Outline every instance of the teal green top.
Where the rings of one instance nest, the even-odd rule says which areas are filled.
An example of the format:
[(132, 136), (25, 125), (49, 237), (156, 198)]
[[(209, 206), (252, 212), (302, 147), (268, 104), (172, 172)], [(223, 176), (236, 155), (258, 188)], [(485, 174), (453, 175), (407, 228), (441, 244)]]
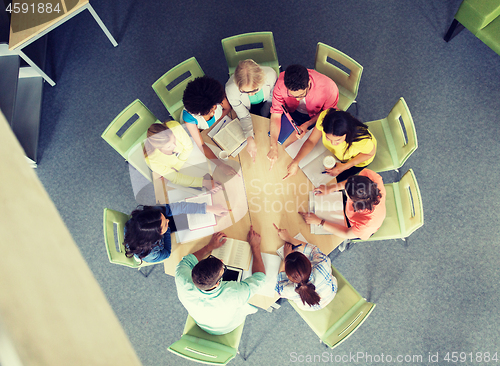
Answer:
[(252, 96), (250, 95), (248, 96), (251, 104), (254, 105), (254, 104), (258, 104), (264, 101), (264, 96), (263, 91), (261, 88), (256, 94)]

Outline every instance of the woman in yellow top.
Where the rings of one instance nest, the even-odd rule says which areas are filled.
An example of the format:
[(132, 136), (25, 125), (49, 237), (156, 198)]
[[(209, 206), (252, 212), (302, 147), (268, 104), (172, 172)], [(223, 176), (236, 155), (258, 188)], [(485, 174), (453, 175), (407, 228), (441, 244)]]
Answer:
[(311, 151), (321, 137), (324, 145), (339, 160), (333, 168), (329, 169), (325, 169), (327, 174), (337, 177), (337, 183), (343, 182), (349, 177), (358, 173), (373, 161), (376, 151), (377, 143), (375, 138), (368, 130), (367, 126), (348, 113), (331, 108), (322, 112), (319, 116), (314, 129), (308, 139), (303, 145), (297, 155), (288, 167), (288, 175), (283, 179), (296, 174), (299, 162)]
[(144, 144), (144, 153), (147, 163), (151, 170), (157, 173), (173, 183), (184, 186), (199, 188), (204, 187), (209, 190), (213, 189), (212, 180), (201, 177), (194, 177), (180, 173), (180, 170), (187, 160), (193, 148), (193, 144), (189, 135), (177, 121), (169, 121), (164, 123), (155, 123), (150, 126), (147, 132), (147, 139)]

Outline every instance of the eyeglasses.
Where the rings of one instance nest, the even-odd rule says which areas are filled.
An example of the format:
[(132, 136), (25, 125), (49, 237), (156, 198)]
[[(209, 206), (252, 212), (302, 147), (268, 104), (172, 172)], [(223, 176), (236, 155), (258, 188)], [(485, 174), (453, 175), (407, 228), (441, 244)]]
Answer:
[(259, 91), (260, 89), (261, 88), (256, 88), (258, 89), (255, 89), (251, 91), (246, 91), (240, 90), (241, 93), (248, 94), (255, 93)]
[(296, 98), (297, 99), (301, 99), (306, 97), (308, 93), (309, 89), (309, 85), (306, 89), (305, 93), (304, 93), (300, 95), (291, 95), (289, 89), (287, 89), (287, 93), (288, 97)]

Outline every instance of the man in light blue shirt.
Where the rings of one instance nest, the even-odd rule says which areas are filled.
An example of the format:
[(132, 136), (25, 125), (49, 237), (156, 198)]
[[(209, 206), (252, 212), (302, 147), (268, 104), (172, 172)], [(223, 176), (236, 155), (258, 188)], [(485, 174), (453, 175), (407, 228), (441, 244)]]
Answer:
[(229, 333), (243, 323), (248, 314), (254, 313), (258, 310), (247, 302), (265, 283), (265, 269), (260, 250), (261, 237), (251, 227), (247, 237), (253, 255), (252, 276), (240, 282), (232, 281), (222, 281), (225, 267), (221, 260), (211, 256), (205, 258), (211, 251), (223, 245), (227, 239), (225, 234), (221, 232), (214, 234), (209, 243), (201, 249), (184, 257), (177, 266), (175, 279), (179, 299), (191, 316), (202, 329), (209, 333), (218, 335)]

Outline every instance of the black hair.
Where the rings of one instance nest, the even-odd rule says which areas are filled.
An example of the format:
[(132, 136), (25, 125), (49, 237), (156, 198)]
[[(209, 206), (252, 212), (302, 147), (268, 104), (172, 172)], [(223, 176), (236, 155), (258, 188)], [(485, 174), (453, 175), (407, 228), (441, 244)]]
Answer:
[(162, 213), (158, 208), (151, 206), (142, 206), (141, 210), (139, 207), (131, 213), (131, 218), (125, 225), (126, 230), (124, 242), (125, 254), (128, 258), (132, 258), (135, 255), (142, 259), (148, 255), (154, 247), (158, 245), (157, 242), (162, 239), (161, 229)]
[(380, 203), (381, 195), (378, 185), (369, 178), (361, 175), (356, 175), (348, 178), (345, 186), (345, 190), (349, 197), (353, 202), (353, 208), (355, 212), (366, 210), (373, 211), (374, 207)]
[(335, 110), (333, 107), (327, 111), (322, 123), (323, 130), (325, 134), (330, 134), (336, 136), (341, 136), (346, 135), (345, 142), (347, 143), (345, 151), (346, 151), (351, 147), (353, 143), (365, 139), (371, 139), (371, 136), (368, 130), (368, 126), (357, 119), (347, 112)]
[(196, 264), (192, 271), (192, 279), (197, 288), (201, 290), (207, 290), (211, 289), (215, 287), (220, 277), (220, 272), (223, 266), (223, 264), (221, 260), (213, 256), (209, 256)]
[(294, 64), (287, 67), (285, 71), (284, 78), (284, 83), (286, 88), (292, 91), (303, 90), (307, 88), (309, 84), (309, 74), (307, 68), (301, 65)]
[(204, 115), (208, 114), (215, 104), (220, 104), (224, 100), (225, 94), (224, 87), (216, 80), (207, 76), (202, 76), (190, 81), (187, 85), (183, 95), (183, 103), (185, 108), (189, 113), (194, 114)]

